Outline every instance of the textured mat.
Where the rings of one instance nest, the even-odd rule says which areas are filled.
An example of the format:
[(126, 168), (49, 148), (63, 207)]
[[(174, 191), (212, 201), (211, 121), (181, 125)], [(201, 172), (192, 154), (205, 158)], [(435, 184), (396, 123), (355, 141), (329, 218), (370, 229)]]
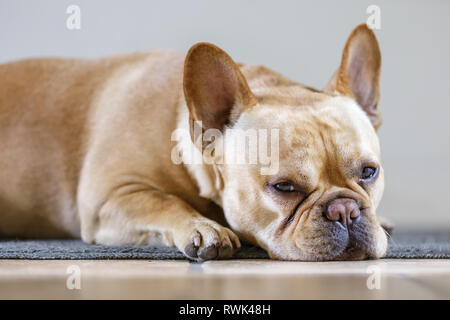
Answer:
[[(167, 247), (137, 246), (118, 246), (88, 245), (79, 240), (0, 240), (0, 259), (33, 259), (37, 260), (48, 259), (154, 259), (162, 260), (165, 259), (175, 259), (179, 260), (186, 259), (183, 254), (175, 248)], [(415, 259), (423, 258), (434, 259), (446, 259), (450, 258), (450, 231), (395, 231), (390, 241), (389, 249), (385, 258), (392, 258)], [(267, 258), (265, 251), (259, 248), (251, 246), (244, 246), (235, 255), (235, 259), (260, 259)]]

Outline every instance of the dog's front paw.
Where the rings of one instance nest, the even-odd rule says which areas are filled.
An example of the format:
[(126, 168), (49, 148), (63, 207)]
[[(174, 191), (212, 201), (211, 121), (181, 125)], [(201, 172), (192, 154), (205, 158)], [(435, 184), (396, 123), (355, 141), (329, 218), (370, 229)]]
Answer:
[(177, 247), (189, 258), (193, 260), (200, 261), (219, 259), (226, 259), (232, 256), (236, 249), (240, 248), (241, 245), (238, 237), (229, 229), (224, 227), (213, 221), (207, 219), (191, 220), (187, 229), (178, 231), (178, 235), (174, 236), (178, 241)]

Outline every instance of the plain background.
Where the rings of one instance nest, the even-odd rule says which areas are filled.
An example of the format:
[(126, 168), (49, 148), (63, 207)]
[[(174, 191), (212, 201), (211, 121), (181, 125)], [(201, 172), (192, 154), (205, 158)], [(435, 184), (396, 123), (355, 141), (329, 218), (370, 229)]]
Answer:
[[(227, 51), (235, 60), (251, 64), (263, 64), (295, 80), (321, 89), (338, 66), (343, 46), (353, 27), (368, 19), (367, 6), (374, 4), (381, 8), (381, 29), (375, 31), (380, 43), (383, 59), (380, 108), (385, 122), (379, 131), (386, 178), (385, 195), (378, 213), (388, 217), (402, 227), (450, 228), (450, 142), (450, 1), (292, 1), (230, 0), (224, 1), (202, 0), (143, 1), (133, 0), (122, 1), (100, 0), (71, 1), (61, 0), (0, 0), (0, 63), (26, 57), (47, 56), (92, 57), (153, 49), (171, 49), (186, 51), (193, 44), (200, 41), (213, 42)], [(81, 30), (67, 30), (66, 25), (66, 9), (71, 3), (81, 7)]]

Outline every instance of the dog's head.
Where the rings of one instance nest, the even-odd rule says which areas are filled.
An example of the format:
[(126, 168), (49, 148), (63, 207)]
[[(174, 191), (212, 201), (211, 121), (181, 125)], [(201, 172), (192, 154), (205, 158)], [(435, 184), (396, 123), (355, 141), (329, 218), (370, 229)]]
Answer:
[[(243, 239), (261, 246), (274, 258), (294, 260), (323, 260), (377, 258), (385, 254), (388, 240), (374, 212), (383, 193), (384, 179), (376, 130), (382, 121), (377, 109), (379, 97), (379, 81), (381, 58), (377, 41), (372, 31), (365, 25), (360, 25), (351, 34), (345, 46), (340, 67), (323, 91), (314, 90), (292, 82), (264, 68), (240, 67), (224, 52), (212, 44), (201, 43), (192, 47), (186, 59), (184, 78), (184, 90), (193, 128), (195, 120), (202, 121), (203, 129), (223, 133), (223, 138), (204, 140), (202, 146), (208, 148), (208, 141), (215, 146), (237, 131), (248, 133), (245, 137), (252, 141), (251, 132), (257, 133), (258, 151), (247, 146), (240, 150), (246, 160), (242, 163), (216, 162), (215, 166), (223, 184), (221, 200), (226, 218), (230, 225)], [(277, 158), (271, 157), (271, 170), (266, 163), (256, 156), (257, 161), (249, 161), (256, 151), (260, 157), (275, 153)], [(237, 151), (224, 142), (219, 153), (226, 156)]]

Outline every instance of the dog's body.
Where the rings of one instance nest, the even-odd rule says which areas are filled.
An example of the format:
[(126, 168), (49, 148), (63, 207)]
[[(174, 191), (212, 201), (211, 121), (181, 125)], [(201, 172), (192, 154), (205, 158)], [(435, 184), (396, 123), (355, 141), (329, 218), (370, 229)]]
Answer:
[[(317, 91), (295, 83), (264, 67), (237, 65), (221, 50), (209, 44), (201, 44), (192, 48), (188, 55), (172, 52), (153, 52), (96, 60), (35, 59), (0, 65), (0, 235), (5, 237), (82, 237), (83, 241), (108, 244), (139, 243), (175, 245), (189, 257), (202, 260), (230, 257), (234, 249), (240, 246), (239, 239), (229, 227), (245, 240), (264, 247), (273, 258), (311, 260), (380, 257), (386, 249), (386, 238), (375, 216), (375, 209), (381, 197), (383, 186), (378, 143), (373, 126), (380, 125), (377, 112), (379, 64), (376, 54), (369, 57), (371, 65), (362, 67), (375, 87), (360, 100), (359, 85), (352, 86), (352, 72), (345, 73), (346, 59), (359, 51), (378, 50), (373, 34), (363, 25), (352, 33), (354, 39), (363, 43), (354, 54), (348, 42), (340, 69), (324, 91)], [(267, 177), (255, 174), (259, 166), (241, 166), (206, 164), (174, 164), (172, 157), (174, 149), (185, 153), (198, 137), (192, 135), (193, 120), (202, 120), (206, 127), (226, 132), (228, 127), (268, 129), (280, 128), (280, 171)], [(351, 164), (368, 162), (377, 168), (378, 181), (367, 186), (343, 176)], [(287, 196), (271, 189), (280, 179), (296, 182), (302, 190)], [(171, 138), (176, 128), (192, 133), (176, 142)], [(351, 229), (351, 220), (362, 214), (363, 220)], [(326, 211), (325, 217), (315, 211)]]

